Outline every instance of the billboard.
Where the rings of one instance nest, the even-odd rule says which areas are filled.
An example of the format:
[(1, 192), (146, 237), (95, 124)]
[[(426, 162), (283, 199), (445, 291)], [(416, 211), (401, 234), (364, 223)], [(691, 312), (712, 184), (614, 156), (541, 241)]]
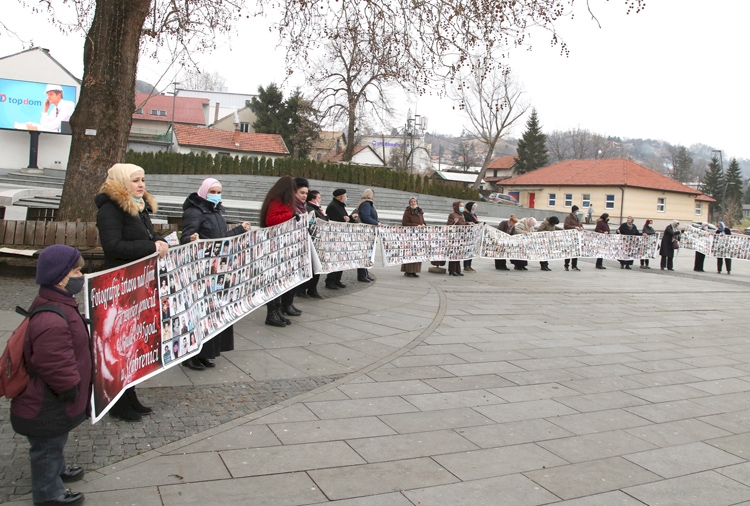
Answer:
[(69, 120), (75, 108), (77, 99), (77, 90), (75, 86), (61, 85), (57, 83), (44, 83), (5, 79), (0, 78), (0, 129), (11, 129), (70, 134)]

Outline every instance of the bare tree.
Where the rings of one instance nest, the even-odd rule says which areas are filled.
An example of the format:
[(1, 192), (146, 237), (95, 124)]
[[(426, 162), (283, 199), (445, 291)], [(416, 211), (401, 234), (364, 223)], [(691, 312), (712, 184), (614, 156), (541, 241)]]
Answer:
[(550, 155), (550, 161), (556, 163), (572, 158), (572, 152), (568, 137), (566, 132), (555, 130), (547, 135), (547, 148)]
[(362, 18), (341, 17), (337, 28), (337, 36), (326, 43), (324, 55), (311, 67), (308, 80), (316, 90), (313, 102), (323, 117), (331, 121), (345, 123), (348, 143), (342, 157), (345, 162), (351, 160), (356, 143), (355, 137), (360, 125), (365, 117), (372, 115), (383, 124), (393, 115), (387, 91), (388, 84), (398, 85), (406, 81), (409, 70), (402, 48), (398, 47), (388, 35), (369, 31)]
[(209, 73), (203, 72), (196, 68), (188, 68), (178, 79), (182, 88), (192, 90), (203, 90), (214, 91), (218, 88), (223, 87), (226, 83), (226, 78), (216, 72)]
[(468, 172), (470, 167), (474, 167), (483, 162), (481, 156), (477, 151), (476, 147), (472, 140), (463, 139), (451, 150), (451, 158), (454, 165), (458, 167), (464, 172)]
[(529, 104), (522, 99), (523, 91), (509, 71), (495, 68), (490, 70), (476, 65), (468, 75), (460, 81), (455, 92), (452, 92), (452, 97), (460, 102), (460, 106), (467, 114), (469, 121), (467, 130), (470, 135), (485, 146), (486, 152), (481, 169), (472, 188), (479, 189), (484, 173), (492, 158), (497, 142), (507, 134), (513, 126), (527, 111)]
[(612, 158), (624, 156), (624, 152), (620, 143), (604, 135), (599, 134), (577, 127), (577, 128), (565, 131), (554, 131), (547, 135), (547, 148), (550, 154), (551, 161), (556, 162), (573, 159), (578, 160), (583, 159)]

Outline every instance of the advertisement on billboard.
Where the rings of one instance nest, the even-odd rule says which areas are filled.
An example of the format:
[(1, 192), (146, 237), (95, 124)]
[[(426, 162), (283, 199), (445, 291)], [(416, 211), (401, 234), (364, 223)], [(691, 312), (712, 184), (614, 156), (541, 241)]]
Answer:
[(57, 83), (44, 83), (6, 79), (0, 78), (0, 129), (9, 129), (71, 134), (69, 120), (75, 109), (77, 98), (77, 91), (75, 86), (61, 85)]

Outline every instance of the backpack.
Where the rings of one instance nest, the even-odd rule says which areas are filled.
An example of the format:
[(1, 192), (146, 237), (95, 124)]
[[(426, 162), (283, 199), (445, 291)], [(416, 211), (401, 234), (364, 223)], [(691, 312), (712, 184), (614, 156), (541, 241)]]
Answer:
[(24, 391), (29, 382), (29, 377), (24, 358), (24, 348), (28, 326), (32, 316), (42, 312), (54, 312), (61, 316), (68, 323), (67, 317), (62, 309), (52, 304), (42, 304), (30, 312), (17, 305), (15, 312), (25, 317), (21, 324), (13, 331), (0, 358), (0, 396), (4, 396), (9, 399), (16, 397)]

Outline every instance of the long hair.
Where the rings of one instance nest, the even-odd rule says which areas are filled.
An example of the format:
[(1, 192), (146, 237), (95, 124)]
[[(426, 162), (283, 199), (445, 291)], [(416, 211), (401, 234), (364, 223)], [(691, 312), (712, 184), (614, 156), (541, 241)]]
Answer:
[(280, 178), (269, 190), (263, 202), (260, 213), (260, 227), (266, 227), (266, 219), (270, 202), (278, 198), (294, 212), (294, 197), (297, 190), (297, 186), (294, 179), (289, 175), (285, 175)]

